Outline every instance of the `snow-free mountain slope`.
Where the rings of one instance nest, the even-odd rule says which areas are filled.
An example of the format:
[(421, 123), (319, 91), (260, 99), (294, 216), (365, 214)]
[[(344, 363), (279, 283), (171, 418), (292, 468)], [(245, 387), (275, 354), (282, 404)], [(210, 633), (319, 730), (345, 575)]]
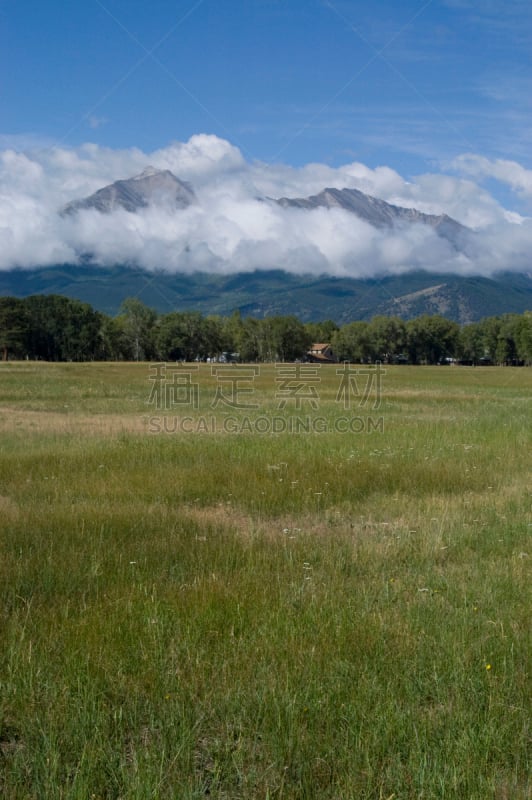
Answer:
[(180, 180), (170, 170), (158, 170), (148, 166), (141, 174), (131, 178), (117, 181), (99, 190), (89, 197), (70, 202), (62, 210), (62, 215), (69, 215), (87, 209), (93, 209), (102, 213), (109, 213), (119, 208), (134, 213), (153, 204), (159, 206), (163, 205), (171, 209), (184, 209), (196, 202), (196, 197), (191, 185)]
[(340, 209), (353, 213), (359, 218), (377, 228), (390, 228), (403, 224), (419, 223), (431, 227), (440, 235), (447, 239), (459, 250), (466, 246), (468, 237), (472, 235), (472, 231), (445, 214), (433, 215), (423, 213), (414, 208), (406, 208), (394, 205), (355, 189), (346, 189), (327, 188), (318, 194), (305, 198), (280, 198), (277, 202), (284, 208), (298, 208), (310, 210), (319, 208)]
[(283, 271), (261, 270), (237, 274), (151, 272), (129, 266), (99, 267), (87, 263), (83, 265), (61, 265), (33, 270), (15, 270), (0, 272), (0, 295), (23, 297), (36, 293), (60, 294), (87, 302), (108, 314), (116, 314), (125, 298), (134, 296), (162, 313), (188, 309), (200, 311), (204, 314), (228, 315), (238, 309), (243, 316), (267, 317), (294, 314), (304, 321), (316, 321), (330, 318), (341, 324), (358, 319), (368, 319), (377, 314), (396, 315), (407, 319), (423, 314), (442, 314), (461, 323), (510, 312), (521, 313), (532, 308), (532, 276), (515, 273), (500, 274), (491, 278), (415, 272), (364, 280), (323, 275), (294, 275)]

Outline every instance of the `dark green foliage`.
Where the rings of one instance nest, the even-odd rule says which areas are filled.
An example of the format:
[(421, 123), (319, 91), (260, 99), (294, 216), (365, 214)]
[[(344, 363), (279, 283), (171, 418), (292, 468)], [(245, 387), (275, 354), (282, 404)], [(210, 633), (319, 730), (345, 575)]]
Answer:
[(87, 304), (58, 295), (34, 295), (23, 301), (28, 321), (28, 334), (27, 341), (28, 353), (31, 357), (51, 361), (83, 361), (102, 358), (102, 344), (100, 334), (103, 316)]
[(318, 343), (318, 342), (325, 343), (330, 342), (333, 337), (339, 330), (339, 326), (332, 320), (326, 320), (321, 322), (310, 322), (305, 324), (305, 328), (312, 341)]
[(532, 364), (532, 312), (526, 312), (522, 315), (510, 314), (499, 317), (491, 317), (476, 323), (464, 326), (460, 332), (458, 348), (460, 358), (468, 360), (475, 364), (488, 362), (506, 364)]
[(203, 316), (200, 311), (174, 311), (162, 316), (136, 298), (125, 299), (118, 317), (110, 318), (85, 303), (58, 295), (33, 295), (22, 300), (11, 297), (0, 298), (0, 358), (27, 358), (51, 361), (126, 360), (154, 360), (203, 361), (220, 357), (257, 362), (292, 361), (304, 359), (313, 342), (330, 342), (339, 361), (427, 364), (436, 364), (455, 359), (474, 364), (522, 365), (532, 363), (532, 312), (492, 317), (462, 327), (440, 315), (423, 315), (407, 322), (396, 316), (377, 316), (368, 321), (352, 321), (340, 327), (330, 320), (322, 323), (303, 323), (295, 316), (243, 317), (238, 310), (229, 317)]
[(436, 364), (441, 363), (450, 358), (454, 358), (456, 354), (460, 328), (457, 324), (438, 315), (434, 316), (424, 315), (407, 323), (406, 328), (408, 354), (412, 364)]
[(175, 312), (165, 315), (161, 318), (157, 336), (158, 350), (161, 358), (166, 359), (185, 361), (191, 361), (197, 358), (202, 360), (219, 355), (224, 349), (223, 323), (220, 319), (211, 317), (204, 318), (199, 312), (191, 311)]
[(406, 327), (404, 321), (397, 317), (378, 316), (373, 318), (369, 324), (367, 331), (368, 338), (371, 345), (371, 355), (373, 360), (379, 360), (383, 362), (393, 361), (398, 356), (405, 351), (407, 340), (407, 336)]
[(368, 332), (369, 323), (361, 321), (354, 321), (341, 327), (333, 337), (332, 343), (336, 354), (340, 361), (363, 362), (369, 359), (371, 354), (371, 347)]
[(157, 319), (157, 313), (143, 304), (138, 298), (130, 297), (123, 302), (119, 319), (130, 356), (136, 361), (154, 359), (157, 355), (155, 340), (155, 327)]
[(0, 359), (7, 360), (11, 357), (20, 358), (25, 354), (29, 327), (28, 313), (23, 301), (12, 297), (0, 297)]

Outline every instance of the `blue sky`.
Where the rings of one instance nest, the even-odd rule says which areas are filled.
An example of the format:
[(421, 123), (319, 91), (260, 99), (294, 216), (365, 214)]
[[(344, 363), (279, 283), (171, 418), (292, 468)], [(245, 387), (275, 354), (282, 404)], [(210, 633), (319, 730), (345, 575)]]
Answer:
[(375, 0), (371, 3), (342, 0), (171, 0), (87, 0), (67, 3), (56, 0), (0, 0), (1, 105), (0, 144), (50, 143), (73, 148), (87, 141), (111, 148), (137, 147), (150, 152), (174, 140), (185, 141), (196, 133), (213, 133), (239, 147), (246, 159), (299, 166), (313, 161), (335, 166), (351, 161), (390, 166), (406, 177), (430, 171), (450, 171), (453, 160), (464, 153), (514, 161), (528, 169), (532, 167), (532, 4), (527, 0)]

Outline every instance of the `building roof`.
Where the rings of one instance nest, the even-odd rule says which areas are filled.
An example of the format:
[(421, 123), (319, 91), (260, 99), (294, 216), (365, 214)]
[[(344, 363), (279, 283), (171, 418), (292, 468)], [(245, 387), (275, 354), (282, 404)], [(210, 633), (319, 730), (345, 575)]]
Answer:
[(336, 363), (337, 360), (334, 354), (330, 343), (314, 343), (307, 352), (307, 358), (313, 362)]

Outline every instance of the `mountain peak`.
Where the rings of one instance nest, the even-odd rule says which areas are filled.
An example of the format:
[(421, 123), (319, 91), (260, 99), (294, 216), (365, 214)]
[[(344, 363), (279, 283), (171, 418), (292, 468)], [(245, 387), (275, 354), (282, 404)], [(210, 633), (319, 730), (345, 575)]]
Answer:
[(171, 209), (184, 209), (196, 202), (196, 197), (191, 185), (179, 179), (169, 170), (159, 170), (149, 165), (141, 174), (128, 179), (118, 180), (104, 187), (88, 197), (68, 203), (60, 212), (64, 216), (71, 215), (83, 210), (95, 210), (101, 213), (110, 213), (117, 209), (121, 208), (131, 213), (135, 213), (151, 205), (165, 206)]
[(165, 172), (170, 172), (167, 170), (161, 170), (156, 168), (152, 166), (148, 166), (138, 175), (133, 177), (132, 180), (139, 180), (151, 177), (162, 174)]

